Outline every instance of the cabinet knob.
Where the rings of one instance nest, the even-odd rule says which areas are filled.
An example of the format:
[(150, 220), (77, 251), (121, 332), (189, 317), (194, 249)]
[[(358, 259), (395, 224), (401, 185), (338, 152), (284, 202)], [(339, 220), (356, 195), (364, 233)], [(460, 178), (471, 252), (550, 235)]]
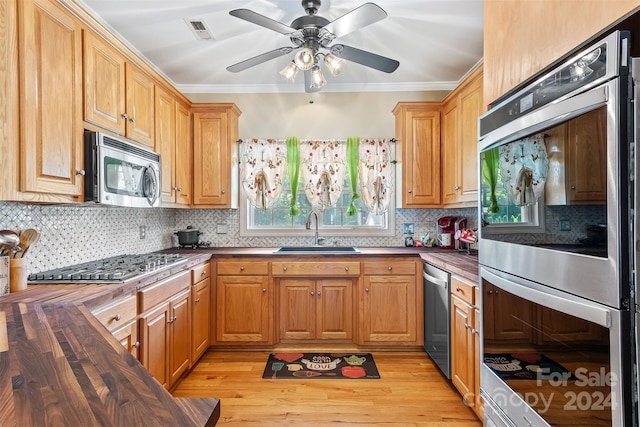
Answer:
[(314, 296), (314, 292), (312, 290), (310, 293), (311, 296)]
[(176, 188), (177, 193), (178, 192), (181, 192), (182, 191), (180, 187)]
[(121, 319), (121, 315), (119, 314), (115, 314), (117, 315), (113, 316), (113, 320), (118, 321), (122, 320)]
[(283, 271), (287, 272), (285, 271), (287, 271), (287, 267), (285, 266), (283, 266)]
[(456, 191), (457, 191), (461, 188), (459, 186), (455, 186), (454, 189)]
[(240, 269), (240, 271), (244, 271), (244, 266), (241, 266)]
[(470, 325), (465, 323), (465, 326), (464, 324), (465, 329), (469, 329), (472, 327)]
[(571, 186), (571, 189), (574, 190), (577, 188), (575, 186)]
[(136, 118), (132, 117), (130, 119), (129, 117), (129, 122), (131, 123), (135, 123), (135, 119)]
[(200, 302), (200, 298), (196, 298), (198, 299), (195, 299), (195, 303), (199, 303)]
[(76, 175), (83, 176), (87, 175), (86, 174), (85, 170), (83, 169), (76, 171)]
[(321, 291), (318, 291), (317, 293), (317, 297), (318, 295), (320, 298), (321, 294)]
[(122, 118), (126, 119), (128, 118), (128, 114), (126, 113), (122, 113), (121, 116)]
[(474, 329), (471, 330), (471, 333), (474, 334), (479, 334), (479, 331), (474, 328)]
[(221, 190), (221, 194), (225, 195), (223, 194), (225, 194), (225, 190)]
[(388, 271), (392, 271), (392, 266), (389, 266), (388, 269)]
[(204, 276), (202, 277), (206, 276), (206, 271), (203, 271), (201, 274), (201, 276)]
[(345, 271), (348, 272), (349, 271), (349, 267), (347, 267), (349, 266), (345, 267)]
[(262, 291), (264, 293), (266, 293), (267, 289), (265, 288), (263, 288)]
[(409, 192), (411, 195), (412, 191), (413, 190), (408, 190), (408, 194)]
[(369, 292), (369, 288), (365, 288), (365, 292), (369, 293), (367, 292)]
[(488, 293), (490, 295), (494, 293), (492, 290), (489, 290)]
[(138, 348), (140, 347), (140, 343), (141, 342), (137, 341), (131, 346), (133, 347)]

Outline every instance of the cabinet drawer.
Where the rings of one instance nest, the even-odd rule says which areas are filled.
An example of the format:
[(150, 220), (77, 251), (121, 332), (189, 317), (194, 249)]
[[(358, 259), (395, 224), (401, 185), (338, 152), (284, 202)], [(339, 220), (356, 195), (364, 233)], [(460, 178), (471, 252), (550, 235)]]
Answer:
[(169, 298), (170, 298), (182, 290), (187, 289), (191, 286), (191, 275), (190, 271), (186, 271), (170, 277), (156, 284), (143, 289), (138, 292), (138, 300), (140, 312), (141, 313), (154, 307), (159, 304), (167, 302)]
[(451, 280), (451, 294), (455, 295), (472, 305), (475, 305), (476, 301), (476, 294), (475, 289), (477, 286), (466, 281), (464, 281), (452, 275)]
[(137, 315), (137, 309), (136, 298), (135, 294), (119, 300), (105, 307), (100, 307), (92, 314), (106, 327), (111, 331), (123, 326), (135, 319)]
[(201, 265), (197, 266), (192, 269), (192, 283), (195, 284), (211, 276), (211, 266), (209, 262), (208, 262)]
[(272, 262), (272, 275), (277, 276), (356, 276), (360, 275), (360, 262), (346, 262), (342, 261), (326, 262), (288, 262)]
[(369, 261), (363, 263), (364, 267), (364, 274), (367, 275), (416, 275), (416, 261), (394, 261), (382, 260), (377, 262)]
[(244, 261), (219, 261), (217, 265), (217, 275), (268, 275), (268, 262), (257, 262), (250, 260), (246, 260)]

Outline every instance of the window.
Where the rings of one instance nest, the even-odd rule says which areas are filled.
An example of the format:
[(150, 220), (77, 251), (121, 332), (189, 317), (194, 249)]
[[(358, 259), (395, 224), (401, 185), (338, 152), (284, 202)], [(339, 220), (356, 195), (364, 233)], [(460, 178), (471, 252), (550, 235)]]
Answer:
[[(300, 210), (300, 214), (296, 216), (290, 216), (291, 187), (287, 176), (284, 183), (284, 188), (277, 202), (267, 209), (256, 208), (249, 203), (244, 193), (241, 189), (240, 214), (240, 234), (244, 236), (292, 236), (308, 234), (305, 225), (312, 208), (306, 196), (303, 188), (298, 187), (297, 204)], [(391, 205), (385, 214), (377, 215), (370, 213), (359, 198), (355, 203), (358, 212), (352, 216), (347, 216), (346, 213), (351, 201), (352, 191), (347, 173), (344, 180), (343, 191), (338, 202), (334, 205), (323, 210), (319, 228), (333, 236), (388, 236), (394, 234), (394, 209)]]

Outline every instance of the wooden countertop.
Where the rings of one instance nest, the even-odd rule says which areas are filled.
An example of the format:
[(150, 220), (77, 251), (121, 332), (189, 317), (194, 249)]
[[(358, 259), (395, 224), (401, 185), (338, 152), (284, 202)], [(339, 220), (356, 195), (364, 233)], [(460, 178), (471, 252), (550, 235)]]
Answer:
[[(131, 293), (166, 276), (165, 272), (118, 285), (28, 285), (27, 290), (0, 297), (0, 418), (2, 426), (49, 426), (53, 425), (76, 426), (214, 426), (220, 415), (219, 400), (213, 398), (191, 399), (175, 399), (146, 370), (107, 330), (91, 313), (90, 308)], [(210, 257), (195, 255), (170, 271), (185, 270)]]
[(451, 251), (440, 250), (420, 254), (421, 258), (427, 262), (448, 271), (454, 275), (467, 279), (475, 283), (479, 283), (478, 259), (477, 255), (461, 253)]

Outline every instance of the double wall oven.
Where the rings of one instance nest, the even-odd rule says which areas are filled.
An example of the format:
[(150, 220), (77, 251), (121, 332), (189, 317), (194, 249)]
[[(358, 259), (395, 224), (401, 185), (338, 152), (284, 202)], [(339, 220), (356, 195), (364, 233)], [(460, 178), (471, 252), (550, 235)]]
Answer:
[(482, 337), (481, 394), (485, 400), (486, 425), (547, 426), (637, 426), (636, 400), (635, 267), (634, 185), (635, 159), (634, 65), (630, 56), (630, 35), (624, 32), (615, 32), (579, 52), (505, 99), (480, 118), (480, 211), (481, 234), (479, 256), (482, 297)]

